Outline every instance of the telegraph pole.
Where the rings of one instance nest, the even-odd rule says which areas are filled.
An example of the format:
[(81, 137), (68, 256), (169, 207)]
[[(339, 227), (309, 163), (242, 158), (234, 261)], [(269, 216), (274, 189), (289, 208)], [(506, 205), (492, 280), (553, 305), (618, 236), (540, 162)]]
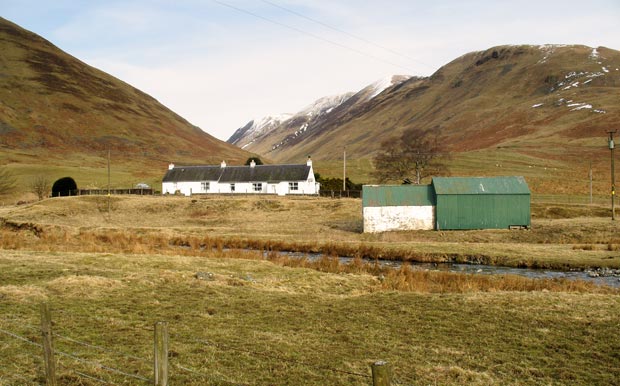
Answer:
[(110, 189), (110, 150), (108, 147), (107, 162), (107, 172), (108, 182), (107, 191), (108, 189), (107, 198), (107, 210), (109, 216), (110, 214), (110, 202), (111, 198)]
[(611, 155), (611, 202), (612, 220), (615, 220), (615, 182), (614, 147), (614, 143), (613, 134), (617, 132), (617, 130), (610, 131), (606, 132), (609, 134), (609, 147)]
[(590, 203), (592, 206), (593, 202), (593, 176), (592, 165), (592, 161), (590, 161), (589, 168), (589, 174), (590, 192)]
[(344, 147), (343, 160), (343, 186), (342, 190), (345, 191), (346, 191), (346, 146)]

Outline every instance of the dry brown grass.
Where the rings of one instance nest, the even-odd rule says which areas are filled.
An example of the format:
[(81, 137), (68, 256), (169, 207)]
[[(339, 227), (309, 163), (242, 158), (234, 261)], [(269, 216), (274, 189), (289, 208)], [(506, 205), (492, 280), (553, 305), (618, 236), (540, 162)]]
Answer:
[(384, 288), (389, 289), (427, 293), (455, 293), (509, 291), (519, 291), (528, 292), (537, 291), (560, 292), (603, 293), (619, 293), (620, 291), (600, 286), (582, 281), (549, 279), (532, 279), (514, 275), (485, 275), (463, 274), (447, 272), (426, 271), (416, 270), (407, 264), (403, 264), (399, 270), (394, 269), (385, 271), (385, 276), (382, 281)]
[(3, 286), (0, 286), (0, 299), (5, 299), (11, 301), (23, 302), (42, 301), (47, 300), (48, 296), (45, 290), (37, 286), (31, 285), (7, 285)]
[[(424, 262), (467, 262), (525, 267), (562, 269), (592, 267), (620, 267), (620, 224), (601, 217), (579, 217), (559, 219), (534, 218), (532, 231), (491, 230), (390, 232), (381, 234), (360, 234), (361, 206), (360, 200), (307, 197), (238, 196), (232, 197), (207, 196), (199, 197), (114, 197), (114, 210), (109, 214), (98, 211), (100, 197), (86, 196), (46, 200), (24, 206), (0, 208), (1, 227), (0, 246), (11, 249), (31, 248), (38, 250), (140, 253), (202, 253), (214, 249), (251, 249), (261, 251), (290, 251), (304, 253), (321, 253), (331, 256), (344, 256)], [(573, 205), (571, 211), (576, 216), (587, 215), (585, 205)], [(535, 204), (533, 211), (543, 212), (547, 204)]]
[[(57, 229), (53, 232), (42, 231), (39, 238), (33, 236), (27, 231), (17, 232), (0, 229), (0, 249), (26, 249), (50, 252), (125, 253), (143, 255), (155, 254), (214, 257), (236, 259), (267, 260), (282, 266), (297, 268), (307, 268), (332, 273), (371, 274), (381, 278), (381, 288), (403, 291), (424, 292), (528, 291), (579, 292), (603, 292), (608, 290), (590, 284), (566, 280), (536, 280), (513, 276), (491, 276), (415, 270), (405, 263), (399, 270), (381, 266), (376, 262), (362, 260), (374, 251), (374, 247), (340, 246), (329, 244), (323, 248), (312, 245), (254, 240), (250, 242), (240, 239), (225, 240), (220, 238), (170, 235), (159, 233), (139, 235), (114, 231), (95, 230), (91, 231), (83, 230), (74, 235), (65, 230)], [(50, 289), (73, 288), (78, 294), (82, 288), (90, 288), (84, 292), (84, 296), (103, 296), (106, 291), (121, 286), (122, 282), (105, 280), (100, 282), (97, 277), (82, 278), (77, 276), (60, 279), (50, 284)], [(305, 253), (322, 253), (320, 258), (292, 257), (279, 252), (283, 250)], [(355, 256), (349, 263), (343, 263), (337, 258), (344, 255)]]

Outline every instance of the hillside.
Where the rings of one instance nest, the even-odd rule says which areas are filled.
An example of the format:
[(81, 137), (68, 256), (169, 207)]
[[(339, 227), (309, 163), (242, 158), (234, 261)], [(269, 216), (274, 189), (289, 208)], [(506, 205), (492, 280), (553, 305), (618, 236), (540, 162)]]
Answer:
[[(215, 163), (225, 159), (231, 163), (244, 162), (248, 153), (216, 139), (165, 107), (152, 97), (129, 85), (72, 57), (44, 39), (0, 17), (0, 150), (0, 165), (7, 165), (21, 174), (40, 173), (59, 175), (70, 171), (59, 167), (97, 168), (104, 164), (109, 148), (115, 163), (115, 170), (123, 169), (126, 179), (151, 177), (161, 179), (169, 161), (188, 163)], [(96, 175), (92, 181), (83, 178), (78, 184), (99, 183)]]
[[(342, 148), (346, 146), (349, 159), (371, 159), (382, 141), (407, 132), (411, 135), (427, 133), (437, 138), (452, 155), (451, 169), (454, 174), (519, 174), (530, 176), (535, 189), (542, 192), (568, 192), (576, 170), (583, 179), (587, 178), (588, 161), (592, 161), (600, 195), (605, 193), (604, 180), (609, 181), (609, 152), (606, 146), (607, 130), (618, 128), (620, 91), (620, 52), (602, 47), (545, 45), (541, 46), (503, 46), (464, 55), (445, 65), (427, 79), (412, 78), (395, 87), (389, 88), (359, 108), (337, 118), (324, 117), (324, 125), (293, 141), (265, 150), (266, 146), (261, 147), (261, 153), (275, 160), (285, 161), (311, 154), (318, 166), (335, 162), (342, 157)], [(580, 190), (586, 186), (583, 180), (579, 182)], [(567, 181), (550, 181), (561, 178)], [(555, 170), (552, 176), (547, 170)]]

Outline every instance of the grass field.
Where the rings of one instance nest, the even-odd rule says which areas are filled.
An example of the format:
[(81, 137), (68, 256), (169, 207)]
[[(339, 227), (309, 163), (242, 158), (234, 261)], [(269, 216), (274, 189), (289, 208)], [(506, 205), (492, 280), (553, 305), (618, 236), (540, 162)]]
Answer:
[[(207, 256), (185, 256), (90, 253), (3, 251), (1, 255), (0, 329), (38, 343), (39, 302), (50, 302), (57, 350), (72, 356), (58, 355), (60, 383), (68, 385), (100, 384), (87, 376), (116, 384), (145, 384), (151, 373), (153, 323), (162, 320), (170, 322), (170, 384), (220, 385), (225, 384), (276, 385), (371, 385), (369, 364), (377, 360), (387, 360), (393, 368), (394, 384), (504, 385), (509, 384), (613, 384), (620, 375), (619, 341), (613, 338), (619, 326), (620, 294), (612, 291), (480, 291), (431, 293), (386, 290), (377, 278), (367, 274), (327, 273), (305, 268), (292, 269), (244, 256), (229, 257), (230, 252), (214, 252)], [(35, 384), (41, 380), (41, 348), (1, 332), (0, 383), (8, 385)], [(209, 280), (196, 279), (197, 272), (209, 273)]]
[(370, 364), (378, 359), (390, 362), (395, 385), (575, 385), (614, 384), (620, 376), (620, 341), (614, 338), (620, 326), (620, 291), (614, 289), (565, 280), (535, 280), (509, 276), (467, 275), (425, 271), (405, 266), (399, 270), (384, 269), (357, 259), (346, 265), (328, 257), (315, 261), (286, 258), (272, 251), (282, 249), (356, 255), (425, 260), (479, 260), (496, 264), (564, 267), (620, 266), (620, 227), (608, 219), (605, 207), (577, 204), (533, 203), (532, 231), (400, 232), (372, 235), (361, 234), (361, 204), (359, 200), (306, 197), (111, 197), (111, 213), (107, 213), (107, 196), (50, 199), (25, 205), (0, 207), (0, 385), (27, 385), (43, 383), (39, 304), (46, 302), (51, 306), (60, 383), (64, 385), (150, 384), (152, 376), (153, 324), (167, 320), (170, 333), (170, 384), (205, 385), (371, 385)]

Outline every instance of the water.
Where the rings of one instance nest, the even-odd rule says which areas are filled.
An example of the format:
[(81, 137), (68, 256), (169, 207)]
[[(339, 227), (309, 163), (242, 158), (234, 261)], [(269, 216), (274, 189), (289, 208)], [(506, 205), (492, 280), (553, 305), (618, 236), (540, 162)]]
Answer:
[[(535, 279), (558, 279), (581, 280), (594, 283), (598, 285), (603, 285), (620, 288), (620, 272), (616, 271), (616, 275), (592, 277), (598, 271), (562, 271), (522, 268), (517, 268), (476, 264), (448, 263), (424, 263), (408, 262), (412, 267), (434, 271), (454, 272), (458, 273), (496, 275), (517, 275)], [(310, 260), (315, 260), (321, 258), (322, 254), (307, 254), (295, 252), (280, 252), (290, 257), (297, 258), (307, 257)], [(379, 264), (387, 267), (400, 268), (403, 262), (390, 260), (378, 260)], [(350, 257), (339, 257), (340, 263), (347, 264), (354, 259)], [(364, 260), (368, 262), (374, 262), (375, 260)]]

